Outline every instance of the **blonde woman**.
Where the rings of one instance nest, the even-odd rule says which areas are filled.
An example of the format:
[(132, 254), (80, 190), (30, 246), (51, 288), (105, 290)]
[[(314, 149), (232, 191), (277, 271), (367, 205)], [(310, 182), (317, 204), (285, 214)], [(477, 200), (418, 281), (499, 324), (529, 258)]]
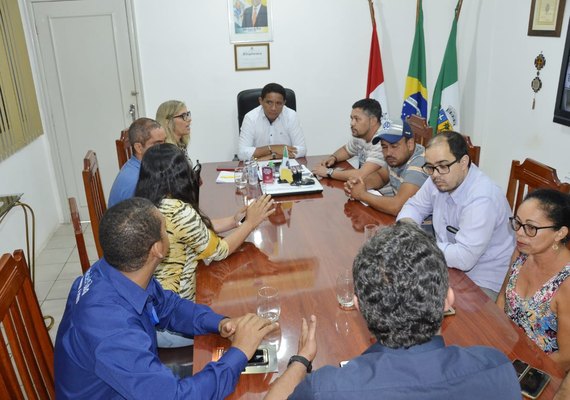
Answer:
[(163, 103), (158, 107), (155, 118), (165, 130), (167, 136), (166, 143), (174, 144), (186, 153), (190, 137), (191, 127), (191, 114), (184, 102), (176, 100), (170, 100)]

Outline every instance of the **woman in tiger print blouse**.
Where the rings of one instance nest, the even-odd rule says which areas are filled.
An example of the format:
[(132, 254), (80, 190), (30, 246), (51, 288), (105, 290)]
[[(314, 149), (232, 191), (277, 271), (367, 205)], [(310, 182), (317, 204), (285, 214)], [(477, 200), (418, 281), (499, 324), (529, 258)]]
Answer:
[[(194, 301), (196, 290), (196, 269), (198, 261), (203, 259), (220, 260), (225, 258), (236, 250), (262, 221), (274, 212), (273, 203), (269, 196), (263, 196), (247, 207), (245, 221), (238, 226), (240, 211), (233, 216), (211, 220), (198, 208), (198, 185), (184, 153), (174, 145), (165, 143), (154, 146), (147, 150), (142, 160), (139, 178), (135, 195), (151, 200), (165, 216), (170, 243), (170, 251), (155, 272), (155, 276), (164, 289), (171, 290), (184, 298)], [(236, 228), (223, 239), (216, 232), (223, 232)]]

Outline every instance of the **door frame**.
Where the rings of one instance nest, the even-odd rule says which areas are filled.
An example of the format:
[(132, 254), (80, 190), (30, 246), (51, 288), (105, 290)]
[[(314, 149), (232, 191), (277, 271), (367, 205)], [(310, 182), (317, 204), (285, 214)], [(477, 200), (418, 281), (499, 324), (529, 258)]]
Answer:
[[(18, 0), (25, 2), (25, 7), (21, 7), (24, 26), (27, 24), (29, 44), (31, 44), (30, 57), (34, 57), (31, 64), (35, 66), (35, 74), (37, 79), (36, 88), (41, 116), (45, 134), (48, 139), (50, 153), (47, 157), (51, 159), (56, 181), (59, 198), (56, 202), (60, 207), (59, 214), (61, 222), (70, 223), (70, 216), (68, 209), (68, 203), (62, 164), (59, 155), (59, 145), (56, 133), (52, 110), (48, 98), (47, 83), (45, 69), (41, 55), (37, 28), (32, 4), (60, 1), (82, 1), (80, 0)], [(121, 0), (125, 3), (129, 40), (130, 56), (132, 61), (135, 87), (138, 116), (146, 115), (141, 65), (135, 17), (134, 0)], [(77, 166), (77, 171), (80, 171), (81, 166)], [(121, 133), (117, 132), (117, 139)], [(108, 145), (112, 149), (112, 142)], [(83, 218), (87, 218), (86, 214)]]

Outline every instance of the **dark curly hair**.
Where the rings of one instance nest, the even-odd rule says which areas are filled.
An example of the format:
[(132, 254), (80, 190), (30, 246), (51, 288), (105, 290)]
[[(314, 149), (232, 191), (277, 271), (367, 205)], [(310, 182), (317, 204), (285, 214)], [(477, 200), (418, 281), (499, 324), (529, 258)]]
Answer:
[(355, 293), (358, 299), (361, 312), (368, 325), (370, 331), (382, 345), (392, 348), (406, 348), (427, 342), (436, 334), (442, 323), (445, 300), (448, 288), (448, 273), (444, 255), (432, 239), (415, 224), (398, 221), (395, 225), (384, 228), (362, 247), (355, 259), (353, 266), (353, 273), (355, 285)]
[(123, 201), (108, 209), (101, 219), (99, 230), (99, 238), (104, 256), (108, 263), (120, 271), (131, 272), (140, 269), (145, 263), (152, 245), (161, 240), (161, 215), (157, 208), (147, 199), (134, 197)]
[[(536, 199), (539, 203), (539, 208), (545, 213), (547, 217), (557, 229), (559, 229), (565, 226), (570, 230), (570, 196), (557, 190), (544, 188), (535, 190), (527, 194), (524, 200)], [(570, 232), (561, 241), (561, 243), (566, 244), (569, 240)]]
[(380, 104), (377, 100), (369, 98), (365, 98), (357, 101), (352, 105), (352, 109), (358, 108), (363, 110), (364, 113), (369, 117), (376, 117), (379, 124), (382, 117), (382, 109)]
[(135, 192), (136, 196), (147, 198), (158, 207), (163, 199), (168, 197), (180, 200), (190, 204), (199, 215), (205, 224), (209, 229), (213, 229), (210, 219), (200, 210), (198, 205), (199, 197), (199, 180), (195, 175), (184, 153), (175, 145), (166, 143), (153, 146), (146, 151), (141, 162), (141, 167), (138, 181)]

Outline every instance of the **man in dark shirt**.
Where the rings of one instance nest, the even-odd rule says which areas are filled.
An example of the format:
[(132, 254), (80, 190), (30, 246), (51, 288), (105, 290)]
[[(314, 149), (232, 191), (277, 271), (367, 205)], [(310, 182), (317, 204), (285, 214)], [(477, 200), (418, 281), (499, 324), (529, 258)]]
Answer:
[[(361, 355), (349, 361), (343, 368), (325, 366), (305, 377), (306, 373), (296, 362), (274, 384), (266, 399), (280, 398), (299, 399), (357, 399), (361, 400), (386, 398), (395, 399), (476, 399), (497, 400), (521, 398), (520, 388), (514, 368), (507, 357), (496, 349), (480, 346), (466, 347), (446, 346), (440, 334), (444, 311), (452, 305), (454, 299), (453, 290), (449, 288), (447, 266), (442, 252), (432, 240), (415, 224), (399, 222), (382, 230), (362, 247), (354, 262), (355, 303), (366, 321), (369, 329), (378, 341)], [(300, 349), (310, 356), (316, 354)], [(298, 371), (294, 378), (292, 367)]]
[[(277, 324), (250, 314), (237, 318), (229, 318), (215, 313), (208, 307), (182, 299), (171, 291), (165, 291), (153, 277), (153, 272), (170, 249), (163, 216), (148, 199), (130, 198), (108, 209), (100, 223), (100, 240), (104, 256), (73, 284), (58, 332), (55, 347), (55, 375), (57, 399), (157, 399), (162, 398), (223, 399), (233, 391), (241, 373), (265, 335), (278, 328)], [(207, 364), (203, 370), (191, 377), (180, 379), (157, 358), (156, 326), (191, 336), (210, 333), (217, 333), (232, 340), (232, 345), (219, 361)]]

